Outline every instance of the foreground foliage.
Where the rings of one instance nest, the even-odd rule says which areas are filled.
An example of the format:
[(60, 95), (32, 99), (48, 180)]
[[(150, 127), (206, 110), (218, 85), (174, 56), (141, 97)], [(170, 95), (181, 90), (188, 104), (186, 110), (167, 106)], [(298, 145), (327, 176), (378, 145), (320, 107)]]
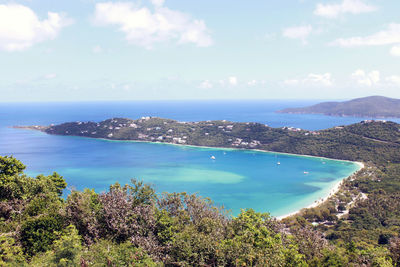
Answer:
[[(389, 235), (381, 236), (382, 244), (373, 245), (363, 242), (350, 241), (339, 243), (327, 240), (323, 233), (310, 226), (307, 221), (298, 219), (297, 223), (284, 225), (269, 216), (250, 210), (244, 210), (236, 217), (232, 217), (224, 210), (213, 205), (210, 200), (184, 193), (165, 194), (157, 196), (153, 188), (146, 184), (133, 180), (131, 185), (112, 185), (107, 193), (98, 194), (91, 190), (71, 192), (65, 201), (61, 196), (62, 191), (66, 186), (64, 179), (55, 173), (49, 176), (27, 177), (23, 172), (25, 165), (11, 157), (0, 157), (0, 266), (178, 266), (392, 266), (399, 263), (400, 240), (397, 228), (386, 227), (390, 225), (398, 225), (392, 220), (398, 218), (398, 209), (386, 209), (387, 214), (381, 214), (382, 218), (391, 218), (390, 223), (379, 219), (370, 226), (379, 229), (380, 226), (390, 228)], [(396, 199), (388, 198), (387, 206), (397, 205)], [(363, 229), (366, 220), (359, 219), (362, 225), (356, 229)], [(366, 204), (364, 209), (374, 209), (371, 204)], [(371, 214), (374, 210), (367, 210), (366, 214)], [(347, 232), (343, 228), (335, 232)], [(372, 198), (373, 203), (381, 202)], [(358, 217), (361, 212), (354, 212)], [(397, 173), (397, 169), (389, 171)]]

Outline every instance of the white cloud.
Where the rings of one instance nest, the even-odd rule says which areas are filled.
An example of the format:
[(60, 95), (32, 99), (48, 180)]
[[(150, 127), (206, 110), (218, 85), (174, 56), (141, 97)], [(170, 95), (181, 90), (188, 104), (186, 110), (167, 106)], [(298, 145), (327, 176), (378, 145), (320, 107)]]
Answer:
[(258, 82), (257, 80), (250, 80), (252, 81), (248, 81), (247, 85), (253, 87), (251, 86), (255, 86), (259, 83)]
[(286, 28), (283, 31), (282, 35), (287, 38), (294, 39), (300, 39), (305, 45), (307, 42), (307, 37), (311, 34), (312, 30), (312, 26), (311, 25), (307, 25), (305, 26), (298, 26)]
[(216, 88), (221, 87), (230, 88), (238, 86), (247, 87), (261, 86), (266, 84), (266, 80), (256, 80), (256, 79), (245, 81), (240, 81), (238, 77), (236, 76), (231, 76), (224, 79), (216, 80), (205, 80), (201, 82), (198, 86), (198, 88), (207, 89)]
[(206, 80), (202, 82), (199, 86), (199, 88), (205, 89), (209, 89), (213, 88), (213, 84), (208, 80)]
[(400, 86), (400, 76), (394, 75), (387, 77), (385, 80), (390, 83), (396, 86)]
[(155, 7), (159, 7), (163, 6), (163, 5), (165, 1), (163, 0), (150, 0), (150, 1)]
[(314, 9), (314, 14), (320, 16), (327, 18), (336, 18), (342, 14), (348, 13), (352, 14), (356, 14), (367, 13), (377, 10), (377, 7), (367, 4), (361, 0), (344, 0), (340, 3), (334, 4), (320, 4), (322, 3), (317, 4), (315, 11)]
[(380, 79), (380, 72), (375, 70), (368, 73), (361, 69), (357, 69), (352, 75), (352, 77), (359, 85), (371, 87), (371, 86), (376, 85), (379, 83)]
[(225, 86), (226, 83), (225, 80), (219, 80), (218, 82), (220, 86)]
[(319, 74), (309, 73), (306, 78), (300, 79), (289, 79), (282, 82), (286, 85), (291, 86), (303, 85), (310, 86), (318, 86), (329, 87), (333, 85), (333, 82), (331, 73)]
[(103, 48), (101, 46), (97, 45), (94, 47), (93, 46), (93, 51), (92, 49), (93, 53), (97, 54), (100, 53), (104, 52), (103, 51)]
[(130, 91), (132, 87), (130, 86), (132, 85), (126, 84), (124, 85), (123, 85), (122, 89), (125, 91)]
[(393, 23), (388, 25), (387, 29), (365, 37), (352, 37), (347, 39), (343, 38), (338, 39), (331, 43), (331, 45), (343, 47), (369, 46), (376, 46), (396, 44), (400, 44), (400, 24)]
[(303, 82), (307, 84), (316, 85), (328, 86), (332, 86), (333, 84), (332, 78), (330, 73), (320, 74), (314, 74), (312, 73), (308, 75), (308, 76)]
[(238, 80), (237, 77), (233, 76), (232, 76), (228, 78), (228, 83), (232, 86), (236, 86), (238, 84)]
[(298, 85), (300, 82), (299, 80), (295, 79), (287, 79), (289, 80), (285, 80), (284, 83), (285, 85), (292, 86)]
[(400, 57), (400, 45), (399, 45), (392, 47), (390, 52), (391, 54), (391, 55), (395, 56)]
[(44, 75), (44, 78), (47, 80), (53, 79), (57, 77), (58, 76), (54, 73), (51, 73)]
[(188, 14), (162, 7), (163, 1), (157, 0), (151, 0), (155, 7), (154, 12), (146, 7), (139, 7), (129, 2), (106, 2), (96, 4), (94, 18), (95, 23), (102, 26), (111, 25), (117, 26), (119, 31), (123, 32), (127, 41), (132, 44), (142, 46), (151, 49), (154, 44), (174, 40), (179, 44), (192, 43), (200, 47), (206, 47), (212, 45), (213, 41), (203, 20), (198, 20), (193, 18)]
[(19, 51), (27, 49), (37, 43), (55, 39), (58, 35), (61, 29), (72, 23), (72, 20), (60, 13), (48, 12), (46, 20), (40, 20), (33, 10), (25, 6), (17, 4), (0, 4), (0, 50), (11, 51)]
[(378, 71), (373, 71), (369, 73), (369, 77), (371, 81), (375, 84), (379, 82), (380, 80), (380, 72)]

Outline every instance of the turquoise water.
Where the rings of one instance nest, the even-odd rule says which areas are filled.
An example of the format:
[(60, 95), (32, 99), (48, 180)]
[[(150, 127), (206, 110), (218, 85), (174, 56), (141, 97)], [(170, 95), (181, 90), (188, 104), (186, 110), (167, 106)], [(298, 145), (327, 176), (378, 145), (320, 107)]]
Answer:
[[(18, 141), (11, 147), (3, 146), (3, 150), (8, 150), (28, 165), (28, 174), (35, 175), (42, 173), (49, 174), (54, 170), (65, 177), (70, 189), (94, 188), (98, 192), (105, 191), (110, 184), (117, 182), (123, 184), (128, 183), (132, 177), (154, 184), (157, 192), (184, 192), (196, 193), (214, 200), (216, 204), (223, 205), (236, 214), (243, 208), (252, 208), (261, 212), (269, 212), (275, 216), (283, 215), (309, 205), (319, 198), (327, 195), (330, 188), (344, 177), (348, 176), (359, 168), (354, 163), (307, 157), (282, 154), (240, 150), (204, 148), (135, 142), (112, 141), (75, 137), (53, 136), (38, 132), (27, 130), (8, 129)], [(217, 158), (212, 161), (211, 156)]]
[[(261, 212), (269, 212), (275, 216), (284, 215), (311, 204), (316, 200), (327, 195), (335, 184), (358, 169), (355, 163), (307, 157), (251, 151), (203, 148), (134, 142), (121, 142), (74, 137), (52, 136), (39, 132), (9, 128), (13, 125), (45, 125), (69, 121), (100, 120), (116, 116), (135, 118), (146, 115), (157, 116), (189, 121), (212, 119), (229, 119), (233, 121), (256, 121), (275, 126), (293, 126), (311, 129), (325, 128), (325, 126), (352, 123), (355, 119), (305, 115), (275, 114), (273, 110), (300, 104), (265, 102), (243, 103), (234, 102), (190, 103), (111, 103), (7, 104), (0, 105), (0, 155), (13, 155), (24, 162), (28, 167), (27, 171), (29, 175), (48, 174), (56, 171), (67, 179), (69, 189), (93, 188), (98, 192), (106, 191), (110, 184), (117, 182), (124, 184), (129, 182), (131, 178), (141, 179), (154, 185), (158, 193), (165, 192), (181, 192), (198, 193), (203, 196), (211, 198), (217, 204), (232, 210), (233, 214), (237, 214), (241, 208), (252, 208)], [(212, 161), (211, 156), (217, 157)]]

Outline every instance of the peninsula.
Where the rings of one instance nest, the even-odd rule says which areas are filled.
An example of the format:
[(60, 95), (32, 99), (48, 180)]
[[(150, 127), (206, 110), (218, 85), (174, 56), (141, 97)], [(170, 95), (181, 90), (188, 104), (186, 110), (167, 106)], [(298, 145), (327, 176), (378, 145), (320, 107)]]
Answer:
[(329, 129), (317, 131), (310, 131), (292, 127), (274, 128), (258, 123), (241, 123), (224, 121), (180, 122), (175, 120), (149, 117), (143, 117), (136, 120), (121, 118), (114, 118), (98, 122), (83, 122), (79, 121), (47, 126), (14, 126), (18, 128), (25, 128), (43, 131), (48, 134), (71, 136), (77, 136), (115, 140), (126, 140), (177, 144), (214, 147), (252, 149), (325, 157), (335, 159), (378, 163), (389, 162), (400, 162), (400, 155), (398, 151), (400, 147), (400, 125), (394, 122), (378, 121), (366, 121), (346, 126), (339, 126)]
[(371, 97), (359, 98), (348, 101), (342, 102), (325, 102), (321, 103), (311, 106), (299, 108), (288, 108), (276, 112), (280, 113), (305, 114), (320, 114), (332, 116), (343, 116), (362, 117), (379, 118), (400, 117), (400, 99), (396, 99), (379, 96), (369, 96)]

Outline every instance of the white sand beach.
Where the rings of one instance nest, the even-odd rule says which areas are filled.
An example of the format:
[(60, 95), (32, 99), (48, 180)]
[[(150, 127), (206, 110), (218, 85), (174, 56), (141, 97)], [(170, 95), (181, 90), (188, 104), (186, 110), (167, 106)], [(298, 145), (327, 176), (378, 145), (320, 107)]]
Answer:
[(360, 162), (355, 162), (358, 166), (359, 164), (359, 169), (348, 177), (345, 178), (340, 181), (333, 186), (326, 197), (318, 199), (313, 203), (308, 206), (307, 206), (296, 211), (291, 213), (276, 217), (276, 219), (281, 220), (288, 217), (295, 215), (305, 208), (307, 209), (312, 208), (314, 208), (320, 205), (326, 201), (332, 196), (336, 194), (340, 189), (340, 188), (343, 183), (343, 181), (354, 175), (360, 171), (365, 167), (364, 163)]

